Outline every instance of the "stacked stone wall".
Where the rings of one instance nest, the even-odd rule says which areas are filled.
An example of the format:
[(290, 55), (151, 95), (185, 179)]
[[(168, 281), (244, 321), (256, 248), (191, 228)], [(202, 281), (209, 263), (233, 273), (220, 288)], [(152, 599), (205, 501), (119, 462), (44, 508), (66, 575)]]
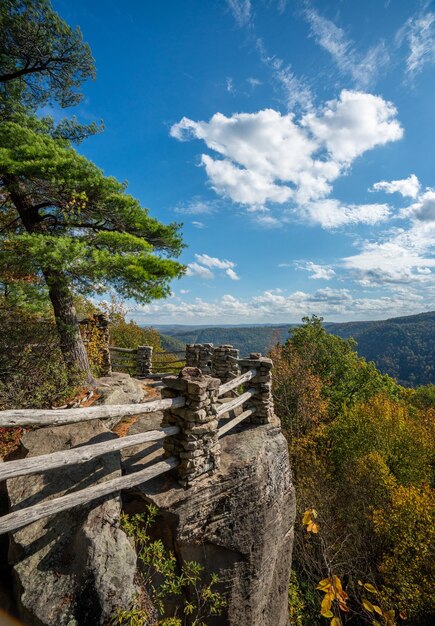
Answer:
[(273, 364), (271, 359), (262, 356), (258, 353), (251, 353), (249, 358), (239, 360), (242, 374), (253, 368), (257, 369), (255, 377), (245, 384), (245, 391), (251, 388), (256, 388), (256, 394), (251, 398), (244, 405), (246, 409), (251, 408), (255, 409), (255, 413), (250, 418), (250, 423), (261, 424), (266, 424), (272, 422), (274, 418), (274, 409), (272, 391), (272, 370)]
[(186, 344), (186, 366), (199, 368), (203, 374), (210, 374), (212, 370), (213, 353), (214, 349), (212, 343), (207, 343), (203, 344)]
[(213, 351), (212, 364), (211, 368), (212, 370), (212, 375), (220, 379), (222, 383), (226, 383), (240, 375), (240, 367), (238, 362), (239, 358), (239, 350), (228, 344), (215, 347)]
[(149, 346), (138, 346), (137, 350), (136, 363), (136, 376), (146, 376), (152, 373), (152, 367), (153, 347)]
[(217, 433), (217, 403), (220, 380), (207, 375), (203, 375), (198, 368), (185, 367), (178, 377), (165, 377), (162, 392), (162, 398), (171, 398), (183, 395), (187, 401), (183, 408), (172, 408), (165, 411), (162, 426), (173, 425), (179, 426), (180, 432), (174, 436), (165, 438), (163, 443), (166, 456), (175, 456), (180, 458), (180, 464), (178, 470), (179, 481), (182, 486), (188, 486), (196, 479), (210, 474), (219, 467), (220, 457), (220, 448)]

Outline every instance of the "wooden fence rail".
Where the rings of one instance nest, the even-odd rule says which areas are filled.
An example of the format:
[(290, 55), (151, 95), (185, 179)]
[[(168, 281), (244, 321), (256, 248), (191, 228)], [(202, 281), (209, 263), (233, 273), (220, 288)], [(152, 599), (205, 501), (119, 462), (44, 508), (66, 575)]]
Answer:
[(89, 445), (84, 445), (73, 449), (58, 451), (53, 453), (9, 461), (0, 465), (0, 481), (15, 477), (43, 472), (48, 470), (71, 465), (83, 464), (94, 458), (140, 444), (157, 441), (166, 437), (177, 434), (180, 430), (178, 426), (173, 426), (137, 434)]
[(252, 369), (247, 372), (220, 386), (218, 392), (218, 397), (219, 397), (232, 390), (238, 387), (243, 383), (248, 382), (254, 378), (257, 373), (255, 369)]
[(59, 513), (90, 502), (102, 497), (143, 483), (179, 465), (180, 461), (174, 457), (170, 457), (162, 461), (129, 475), (120, 477), (50, 500), (8, 514), (0, 518), (0, 534), (14, 531), (47, 516)]
[(257, 389), (253, 388), (247, 391), (239, 396), (220, 406), (217, 410), (217, 416), (219, 419), (223, 415), (236, 408), (242, 405), (257, 393)]
[[(100, 498), (143, 483), (181, 464), (178, 456), (171, 456), (166, 459), (129, 475), (123, 476), (19, 510), (14, 511), (0, 518), (0, 534), (15, 531), (24, 526), (47, 516), (59, 513)], [(22, 410), (0, 411), (0, 427), (40, 425), (40, 426), (70, 424), (95, 419), (119, 418), (184, 407), (194, 413), (195, 409), (189, 408), (193, 397), (196, 405), (195, 395), (191, 396), (185, 391), (185, 395), (162, 399), (140, 404), (101, 406), (73, 409), (33, 410)], [(85, 463), (91, 459), (129, 447), (174, 436), (184, 429), (183, 420), (177, 425), (97, 443), (85, 445), (44, 455), (0, 463), (0, 481), (20, 476), (43, 472), (60, 467)], [(258, 392), (258, 388), (252, 387), (240, 395), (213, 409), (218, 420), (234, 409), (242, 406)], [(256, 370), (256, 366), (218, 388), (218, 397), (252, 380), (261, 369)], [(217, 428), (217, 438), (221, 437), (256, 412), (256, 408), (249, 408)], [(125, 353), (128, 349), (118, 349)], [(168, 454), (173, 454), (171, 447)]]
[(45, 410), (29, 409), (0, 411), (0, 427), (26, 426), (37, 425), (41, 426), (66, 424), (75, 423), (96, 419), (102, 419), (114, 417), (126, 417), (135, 415), (139, 415), (162, 410), (169, 408), (182, 408), (185, 404), (185, 398), (181, 397), (158, 400), (140, 404), (94, 406), (85, 408), (69, 409), (57, 409)]
[(248, 409), (237, 416), (223, 425), (218, 429), (218, 438), (222, 437), (226, 433), (231, 430), (237, 425), (255, 413), (255, 409)]
[(123, 354), (121, 353), (132, 354), (137, 354), (137, 348), (130, 349), (128, 348), (123, 348), (119, 347), (109, 346), (109, 351), (114, 353), (118, 353)]

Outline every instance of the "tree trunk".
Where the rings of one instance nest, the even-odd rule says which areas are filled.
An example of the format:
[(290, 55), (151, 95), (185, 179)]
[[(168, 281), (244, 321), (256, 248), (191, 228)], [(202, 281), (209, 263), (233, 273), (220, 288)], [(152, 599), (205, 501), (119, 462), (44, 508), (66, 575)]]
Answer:
[(84, 372), (86, 378), (86, 382), (91, 384), (95, 381), (91, 371), (88, 356), (84, 345), (79, 326), (73, 301), (73, 297), (67, 282), (61, 272), (48, 270), (43, 271), (43, 272), (49, 291), (49, 296), (53, 306), (57, 329), (60, 340), (60, 345), (64, 360), (71, 374)]
[[(72, 296), (68, 283), (62, 272), (48, 269), (41, 269), (49, 290), (49, 296), (52, 304), (63, 357), (71, 375), (76, 372), (85, 374), (86, 380), (90, 385), (95, 381), (91, 372), (88, 357), (80, 331)], [(41, 220), (38, 206), (32, 206), (27, 194), (21, 190), (19, 178), (11, 175), (3, 177), (3, 181), (7, 185), (10, 197), (16, 209), (27, 232), (32, 233), (37, 232), (38, 225)]]

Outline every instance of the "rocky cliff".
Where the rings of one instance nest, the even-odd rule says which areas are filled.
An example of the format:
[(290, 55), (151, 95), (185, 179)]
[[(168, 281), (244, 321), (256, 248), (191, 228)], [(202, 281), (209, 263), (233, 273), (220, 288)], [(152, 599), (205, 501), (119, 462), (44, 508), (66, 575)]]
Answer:
[(125, 505), (128, 510), (138, 512), (143, 508), (145, 502), (152, 502), (161, 510), (156, 525), (156, 534), (176, 555), (180, 563), (194, 560), (204, 566), (206, 574), (219, 573), (220, 587), (228, 602), (226, 613), (209, 624), (239, 626), (285, 626), (288, 622), (288, 584), (291, 566), (295, 509), (295, 496), (291, 478), (286, 441), (277, 423), (262, 426), (246, 424), (221, 439), (221, 466), (218, 473), (194, 484), (188, 491), (180, 487), (167, 475), (163, 475), (132, 494)]
[[(25, 624), (41, 626), (87, 626), (107, 624), (115, 606), (126, 606), (136, 591), (134, 580), (136, 558), (130, 543), (118, 526), (121, 507), (128, 512), (144, 510), (147, 503), (153, 502), (160, 510), (154, 531), (175, 554), (179, 562), (194, 560), (202, 564), (207, 575), (216, 571), (228, 603), (224, 615), (208, 623), (225, 626), (285, 626), (288, 620), (287, 593), (291, 562), (295, 501), (286, 443), (277, 421), (266, 425), (242, 424), (221, 439), (221, 466), (216, 473), (196, 482), (186, 490), (179, 485), (175, 474), (167, 473), (135, 490), (123, 493), (123, 504), (117, 496), (37, 522), (11, 535), (9, 557), (15, 584), (15, 601)], [(55, 470), (43, 475), (19, 478), (7, 482), (11, 508), (20, 507), (112, 478), (122, 472), (135, 471), (159, 458), (161, 447), (147, 444), (153, 454), (143, 458), (143, 447), (131, 449), (121, 457), (113, 453), (82, 466)], [(35, 455), (87, 443), (92, 443), (116, 436), (96, 419), (85, 424), (47, 428), (27, 433), (23, 439), (23, 448), (28, 455)], [(162, 414), (148, 414), (134, 424), (129, 433), (151, 430), (159, 426)]]

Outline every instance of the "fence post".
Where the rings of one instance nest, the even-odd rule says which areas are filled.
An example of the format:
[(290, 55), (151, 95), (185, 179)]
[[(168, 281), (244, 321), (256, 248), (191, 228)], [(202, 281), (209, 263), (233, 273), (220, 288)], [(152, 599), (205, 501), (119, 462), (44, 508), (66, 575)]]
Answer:
[(180, 464), (178, 468), (178, 479), (180, 484), (185, 487), (190, 486), (194, 480), (202, 476), (210, 475), (219, 468), (220, 460), (220, 446), (217, 434), (218, 421), (216, 413), (218, 390), (220, 383), (219, 379), (203, 374), (198, 368), (184, 367), (178, 377), (166, 377), (163, 382), (162, 398), (170, 398), (178, 396), (184, 396), (187, 404), (182, 408), (172, 408), (165, 410), (162, 426), (175, 425), (179, 426), (180, 432), (176, 435), (165, 438), (163, 444), (166, 456), (174, 456), (180, 458)]
[(244, 385), (245, 391), (250, 388), (256, 388), (256, 394), (246, 402), (245, 408), (255, 409), (255, 413), (250, 418), (250, 423), (261, 424), (266, 424), (272, 422), (274, 417), (274, 411), (272, 391), (272, 370), (273, 364), (272, 360), (266, 357), (262, 357), (260, 353), (251, 353), (249, 358), (239, 360), (242, 374), (251, 369), (255, 368), (257, 372), (254, 378)]
[(204, 344), (186, 344), (186, 366), (199, 368), (203, 374), (207, 374), (211, 373), (213, 353), (213, 343), (206, 343)]
[(152, 363), (153, 347), (149, 346), (138, 346), (137, 350), (136, 361), (136, 375), (141, 376), (146, 376), (152, 373)]

